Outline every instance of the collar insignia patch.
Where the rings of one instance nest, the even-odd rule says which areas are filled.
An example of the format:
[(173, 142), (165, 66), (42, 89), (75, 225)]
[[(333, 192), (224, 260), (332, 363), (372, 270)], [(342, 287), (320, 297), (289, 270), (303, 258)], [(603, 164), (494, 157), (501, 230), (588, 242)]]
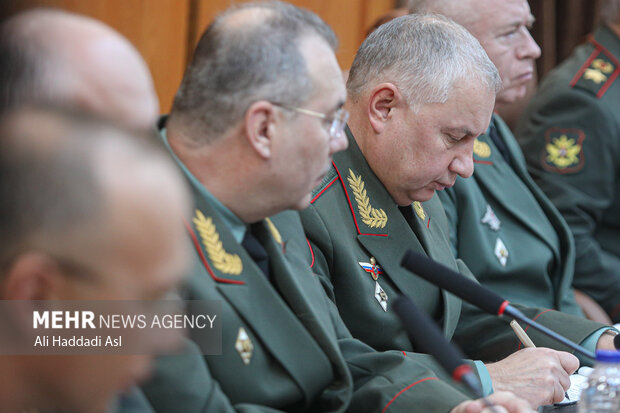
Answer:
[(481, 158), (487, 158), (491, 156), (491, 149), (489, 145), (485, 142), (480, 141), (477, 137), (474, 142), (474, 146), (473, 151), (475, 155)]
[(505, 245), (501, 239), (497, 238), (495, 247), (494, 252), (501, 265), (505, 267), (507, 263), (507, 260), (509, 256), (509, 253)]
[(501, 226), (501, 222), (497, 217), (491, 207), (487, 204), (485, 213), (481, 220), (482, 224), (487, 224), (493, 231), (497, 231), (499, 230)]
[(364, 182), (361, 178), (361, 176), (356, 176), (350, 168), (349, 170), (350, 175), (347, 178), (353, 192), (357, 205), (359, 214), (362, 218), (362, 222), (372, 228), (383, 228), (387, 225), (388, 218), (384, 210), (374, 208), (371, 206), (369, 197), (368, 197)]
[(224, 274), (237, 275), (241, 274), (243, 267), (241, 259), (237, 254), (231, 254), (226, 252), (221, 241), (215, 225), (211, 217), (205, 217), (201, 211), (196, 208), (195, 215), (192, 221), (196, 226), (209, 257), (215, 268)]
[(425, 212), (420, 202), (418, 201), (414, 201), (412, 205), (417, 216), (424, 222), (426, 217)]
[(249, 366), (253, 351), (253, 345), (246, 331), (242, 326), (239, 329), (237, 338), (235, 344), (235, 348), (240, 355), (244, 364)]
[(282, 245), (282, 238), (277, 228), (269, 218), (265, 218), (265, 220), (274, 240), (278, 243)]

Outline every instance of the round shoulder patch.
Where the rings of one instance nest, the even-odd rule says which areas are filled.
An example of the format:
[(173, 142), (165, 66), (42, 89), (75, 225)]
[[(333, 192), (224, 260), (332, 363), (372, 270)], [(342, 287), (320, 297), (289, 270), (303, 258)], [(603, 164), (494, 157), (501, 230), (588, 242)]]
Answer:
[(548, 129), (545, 133), (545, 137), (546, 141), (544, 150), (542, 151), (541, 162), (542, 167), (548, 171), (562, 174), (579, 172), (584, 166), (583, 142), (585, 138), (584, 131), (577, 129), (564, 129), (555, 127)]

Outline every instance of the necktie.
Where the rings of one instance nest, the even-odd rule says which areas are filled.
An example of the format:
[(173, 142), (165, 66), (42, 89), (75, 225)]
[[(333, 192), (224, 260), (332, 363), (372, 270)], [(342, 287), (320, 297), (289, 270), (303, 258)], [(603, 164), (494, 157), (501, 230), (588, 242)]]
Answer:
[(413, 214), (413, 209), (411, 205), (406, 205), (408, 206), (398, 206), (398, 208), (411, 228), (415, 231), (413, 223), (415, 218)]
[(257, 231), (260, 227), (261, 223), (254, 223), (256, 224), (251, 224), (247, 230), (243, 240), (242, 245), (267, 278), (271, 281), (270, 277), (269, 262), (269, 257), (264, 247), (260, 243), (257, 238)]

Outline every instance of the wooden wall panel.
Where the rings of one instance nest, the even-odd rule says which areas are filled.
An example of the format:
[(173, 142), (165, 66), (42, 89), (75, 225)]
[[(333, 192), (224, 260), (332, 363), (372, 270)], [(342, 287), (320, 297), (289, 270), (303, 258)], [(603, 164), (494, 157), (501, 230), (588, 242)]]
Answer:
[[(235, 3), (243, 2), (247, 0), (40, 0), (14, 0), (9, 2), (8, 12), (14, 12), (28, 8), (39, 6), (56, 7), (94, 17), (105, 22), (127, 37), (143, 55), (153, 75), (160, 102), (162, 112), (168, 112), (175, 93), (194, 47), (201, 34), (215, 15)], [(392, 8), (395, 0), (290, 0), (293, 4), (310, 9), (322, 17), (335, 31), (341, 43), (337, 56), (342, 69), (349, 69), (357, 49), (364, 39), (366, 31), (375, 19)]]
[(188, 51), (188, 36), (189, 0), (61, 0), (21, 0), (12, 4), (11, 11), (16, 11), (38, 6), (55, 7), (97, 18), (113, 27), (129, 39), (141, 53), (149, 66), (155, 82), (155, 86), (160, 100), (161, 112), (167, 112), (170, 108), (172, 100), (184, 72)]
[[(340, 66), (344, 69), (348, 69), (360, 44), (363, 40), (367, 29), (375, 19), (392, 8), (395, 0), (288, 0), (293, 4), (310, 9), (323, 18), (335, 30), (340, 42), (340, 47), (337, 55)], [(232, 4), (244, 2), (249, 0), (192, 0), (197, 3), (192, 17), (195, 21), (196, 32), (194, 36), (195, 43), (215, 15), (224, 10)]]

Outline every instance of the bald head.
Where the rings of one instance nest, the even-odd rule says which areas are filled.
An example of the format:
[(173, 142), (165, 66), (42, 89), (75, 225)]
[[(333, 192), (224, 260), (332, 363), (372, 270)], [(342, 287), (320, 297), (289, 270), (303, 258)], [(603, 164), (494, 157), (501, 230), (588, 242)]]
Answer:
[(151, 76), (145, 63), (135, 48), (121, 35), (101, 22), (87, 17), (56, 10), (36, 9), (21, 13), (6, 21), (0, 31), (0, 110), (23, 105), (54, 104), (86, 110), (135, 128), (146, 128), (152, 126), (156, 120), (159, 108)]
[(195, 50), (194, 55), (175, 98), (168, 125), (169, 130), (181, 131), (192, 143), (203, 144), (215, 141), (231, 128), (239, 123), (252, 103), (262, 100), (298, 107), (308, 100), (315, 85), (310, 78), (305, 61), (299, 50), (300, 42), (309, 36), (316, 36), (335, 49), (337, 44), (335, 35), (329, 26), (312, 12), (286, 3), (273, 2), (245, 3), (232, 8), (218, 16), (203, 34)]
[[(168, 229), (176, 233), (176, 219), (184, 214), (188, 204), (183, 182), (176, 169), (167, 156), (149, 145), (146, 141), (113, 126), (82, 114), (55, 110), (28, 109), (7, 115), (2, 123), (3, 138), (0, 142), (0, 195), (6, 202), (0, 203), (0, 266), (24, 251), (34, 250), (74, 258), (103, 256), (109, 247), (114, 247), (110, 237), (117, 237), (112, 228), (126, 230), (129, 224), (115, 226), (110, 224), (117, 215), (118, 204), (127, 209), (136, 207), (143, 210), (124, 216), (129, 219), (150, 214), (159, 215), (158, 220), (173, 222)], [(159, 207), (144, 207), (136, 198), (143, 198)]]

